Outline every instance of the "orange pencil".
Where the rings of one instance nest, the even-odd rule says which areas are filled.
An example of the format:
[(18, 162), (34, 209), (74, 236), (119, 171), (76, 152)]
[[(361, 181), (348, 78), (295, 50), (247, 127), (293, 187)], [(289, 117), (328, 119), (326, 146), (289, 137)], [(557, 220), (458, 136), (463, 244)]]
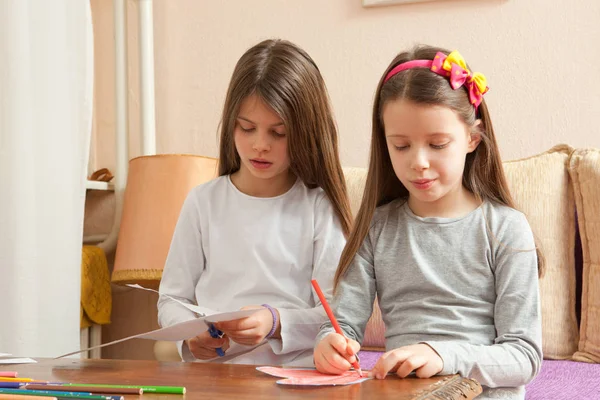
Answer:
[[(36, 398), (40, 396), (23, 395), (7, 394), (0, 394), (0, 399), (2, 400), (6, 399), (7, 400), (31, 400)], [(43, 397), (44, 400), (57, 400), (57, 397)]]
[[(338, 323), (317, 281), (313, 279), (311, 282), (325, 310), (325, 311), (329, 318), (336, 332), (337, 333), (345, 337), (345, 336)], [(359, 374), (362, 378), (362, 371), (357, 358), (357, 360), (353, 364), (352, 362), (353, 367)]]
[(18, 373), (14, 371), (0, 371), (0, 377), (7, 377), (16, 378), (18, 375)]

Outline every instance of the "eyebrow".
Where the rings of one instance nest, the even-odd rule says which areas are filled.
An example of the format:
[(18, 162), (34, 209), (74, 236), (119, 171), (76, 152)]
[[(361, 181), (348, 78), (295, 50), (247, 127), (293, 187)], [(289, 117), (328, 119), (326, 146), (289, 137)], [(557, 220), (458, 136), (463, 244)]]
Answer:
[[(242, 116), (238, 116), (237, 119), (240, 119), (252, 124), (256, 125), (256, 123), (249, 119)], [(272, 124), (271, 127), (282, 126), (285, 124), (282, 122), (278, 122), (280, 123)]]
[[(447, 133), (443, 133), (437, 132), (435, 133), (430, 133), (425, 135), (428, 137), (433, 137), (440, 136), (447, 137), (451, 137), (451, 134)], [(386, 135), (386, 137), (391, 137), (408, 138), (408, 136), (407, 135), (397, 134), (389, 134), (391, 135)]]

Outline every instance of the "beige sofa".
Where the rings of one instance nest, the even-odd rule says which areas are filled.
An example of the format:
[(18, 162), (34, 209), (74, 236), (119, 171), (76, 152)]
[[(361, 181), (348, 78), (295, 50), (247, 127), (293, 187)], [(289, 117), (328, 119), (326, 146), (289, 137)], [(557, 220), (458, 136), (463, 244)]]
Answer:
[[(546, 272), (540, 283), (541, 288), (543, 326), (543, 350), (545, 358), (550, 359), (600, 362), (600, 150), (588, 149), (574, 149), (566, 145), (559, 145), (544, 153), (523, 159), (505, 162), (504, 166), (512, 193), (519, 208), (525, 213), (545, 255), (547, 264)], [(384, 346), (385, 330), (378, 307), (375, 307), (363, 343), (363, 349), (382, 350)], [(344, 168), (350, 196), (352, 210), (355, 214), (360, 204), (366, 176), (366, 168)], [(583, 262), (582, 268), (581, 323), (577, 318), (575, 243), (577, 221), (582, 244)], [(155, 355), (158, 360), (179, 360), (178, 354), (173, 343), (156, 342)]]

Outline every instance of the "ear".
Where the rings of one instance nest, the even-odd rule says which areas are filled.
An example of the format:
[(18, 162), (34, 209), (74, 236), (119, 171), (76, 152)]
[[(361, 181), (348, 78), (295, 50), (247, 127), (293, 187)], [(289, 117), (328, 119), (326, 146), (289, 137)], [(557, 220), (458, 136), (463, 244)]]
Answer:
[(482, 123), (481, 119), (477, 119), (474, 125), (471, 127), (468, 142), (468, 148), (467, 146), (468, 154), (472, 152), (477, 148), (480, 143), (482, 138), (481, 135), (481, 127)]

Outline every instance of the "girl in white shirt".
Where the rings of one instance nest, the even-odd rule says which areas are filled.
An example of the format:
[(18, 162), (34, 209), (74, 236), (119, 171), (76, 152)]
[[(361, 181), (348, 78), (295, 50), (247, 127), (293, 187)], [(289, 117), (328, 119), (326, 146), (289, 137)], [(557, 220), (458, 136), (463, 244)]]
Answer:
[[(239, 363), (312, 366), (312, 344), (326, 316), (318, 299), (311, 290), (311, 279), (316, 279), (330, 296), (333, 278), (351, 223), (351, 216), (345, 183), (339, 159), (337, 132), (324, 82), (316, 65), (307, 53), (292, 43), (281, 40), (266, 40), (249, 49), (239, 60), (233, 73), (224, 105), (220, 135), (219, 177), (192, 190), (184, 203), (172, 240), (159, 291), (185, 302), (222, 312), (257, 307), (259, 311), (246, 318), (214, 324), (225, 336), (213, 339), (206, 331), (179, 344), (183, 361), (205, 360)], [(164, 327), (195, 318), (195, 314), (166, 296), (161, 296), (158, 303), (159, 324)], [(218, 357), (217, 347), (226, 353)]]

